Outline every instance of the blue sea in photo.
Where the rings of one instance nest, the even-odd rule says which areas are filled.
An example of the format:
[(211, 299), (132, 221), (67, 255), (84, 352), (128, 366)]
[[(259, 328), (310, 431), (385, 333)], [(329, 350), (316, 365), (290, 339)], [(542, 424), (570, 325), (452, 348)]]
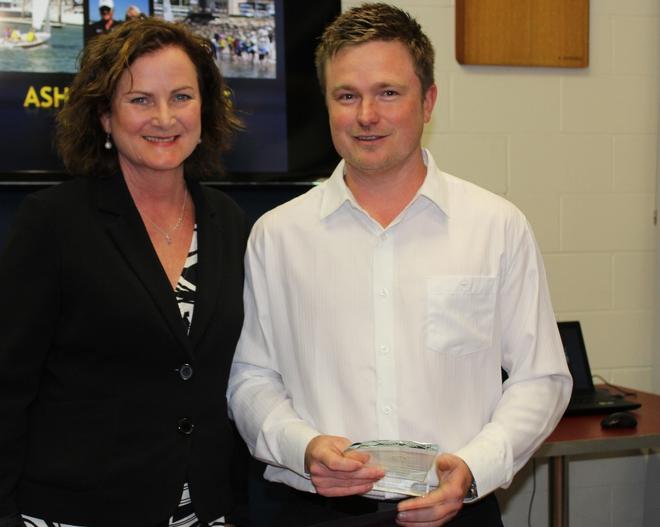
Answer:
[[(51, 37), (47, 43), (31, 48), (13, 48), (0, 46), (0, 71), (13, 72), (60, 73), (73, 73), (77, 71), (77, 58), (83, 46), (83, 28), (79, 25), (65, 25), (51, 28)], [(30, 24), (22, 23), (12, 23), (2, 21), (0, 25), (0, 35), (4, 34), (7, 27), (24, 32), (30, 31)]]

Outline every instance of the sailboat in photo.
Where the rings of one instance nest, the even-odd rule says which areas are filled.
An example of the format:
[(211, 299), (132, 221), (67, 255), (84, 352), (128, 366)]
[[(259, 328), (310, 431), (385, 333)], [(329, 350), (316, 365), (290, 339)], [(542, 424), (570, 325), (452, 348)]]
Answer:
[(5, 35), (0, 38), (0, 48), (32, 48), (43, 44), (49, 40), (51, 36), (50, 27), (50, 0), (32, 0), (32, 26), (29, 31), (23, 32), (17, 29), (7, 31)]

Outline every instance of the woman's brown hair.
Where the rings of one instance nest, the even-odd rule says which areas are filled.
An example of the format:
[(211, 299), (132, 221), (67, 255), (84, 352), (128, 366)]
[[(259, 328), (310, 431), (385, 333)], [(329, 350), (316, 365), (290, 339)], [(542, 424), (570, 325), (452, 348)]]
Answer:
[(70, 88), (67, 102), (57, 116), (56, 141), (59, 153), (67, 169), (74, 175), (105, 175), (119, 172), (119, 165), (116, 150), (105, 150), (106, 135), (100, 123), (100, 115), (110, 111), (112, 99), (121, 76), (139, 57), (169, 46), (178, 47), (186, 53), (196, 68), (202, 102), (201, 111), (201, 142), (183, 164), (186, 176), (196, 178), (212, 176), (222, 172), (221, 153), (227, 150), (231, 137), (242, 125), (234, 113), (229, 91), (215, 62), (212, 44), (206, 39), (193, 33), (188, 27), (154, 18), (144, 18), (124, 22), (109, 33), (93, 38), (82, 51), (79, 61), (80, 66)]

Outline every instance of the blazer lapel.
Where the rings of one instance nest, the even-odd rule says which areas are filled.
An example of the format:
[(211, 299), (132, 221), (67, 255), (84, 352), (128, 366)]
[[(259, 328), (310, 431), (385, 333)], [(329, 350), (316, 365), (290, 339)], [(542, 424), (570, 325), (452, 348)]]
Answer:
[(221, 295), (220, 288), (224, 272), (223, 265), (222, 243), (223, 229), (219, 222), (217, 212), (210, 200), (205, 199), (203, 188), (197, 181), (188, 181), (189, 191), (195, 204), (198, 233), (198, 250), (197, 285), (194, 311), (190, 333), (190, 338), (193, 346), (199, 342), (205, 331)]
[(154, 306), (164, 319), (188, 356), (192, 357), (192, 348), (184, 327), (176, 300), (168, 279), (155, 251), (145, 227), (123, 179), (120, 175), (98, 178), (96, 201), (101, 220), (105, 226), (107, 232), (131, 269), (154, 300)]

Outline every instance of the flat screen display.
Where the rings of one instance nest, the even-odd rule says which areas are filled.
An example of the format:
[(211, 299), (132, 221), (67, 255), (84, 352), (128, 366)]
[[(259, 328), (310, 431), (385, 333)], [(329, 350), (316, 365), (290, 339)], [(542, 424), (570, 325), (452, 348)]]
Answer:
[(586, 349), (584, 340), (579, 322), (559, 322), (559, 331), (564, 349), (567, 362), (574, 383), (573, 390), (578, 392), (593, 391), (593, 386), (590, 370), (587, 360)]
[(316, 80), (313, 62), (314, 49), (323, 27), (340, 12), (340, 0), (313, 2), (301, 0), (264, 0), (253, 2), (229, 0), (42, 0), (7, 0), (0, 9), (0, 180), (6, 183), (28, 183), (59, 180), (67, 177), (53, 146), (54, 117), (66, 99), (78, 56), (87, 40), (132, 16), (154, 16), (185, 23), (212, 42), (217, 64), (231, 88), (233, 103), (246, 128), (234, 138), (232, 150), (223, 159), (227, 172), (217, 180), (236, 183), (310, 181), (329, 175), (337, 160), (330, 138), (324, 104)]

